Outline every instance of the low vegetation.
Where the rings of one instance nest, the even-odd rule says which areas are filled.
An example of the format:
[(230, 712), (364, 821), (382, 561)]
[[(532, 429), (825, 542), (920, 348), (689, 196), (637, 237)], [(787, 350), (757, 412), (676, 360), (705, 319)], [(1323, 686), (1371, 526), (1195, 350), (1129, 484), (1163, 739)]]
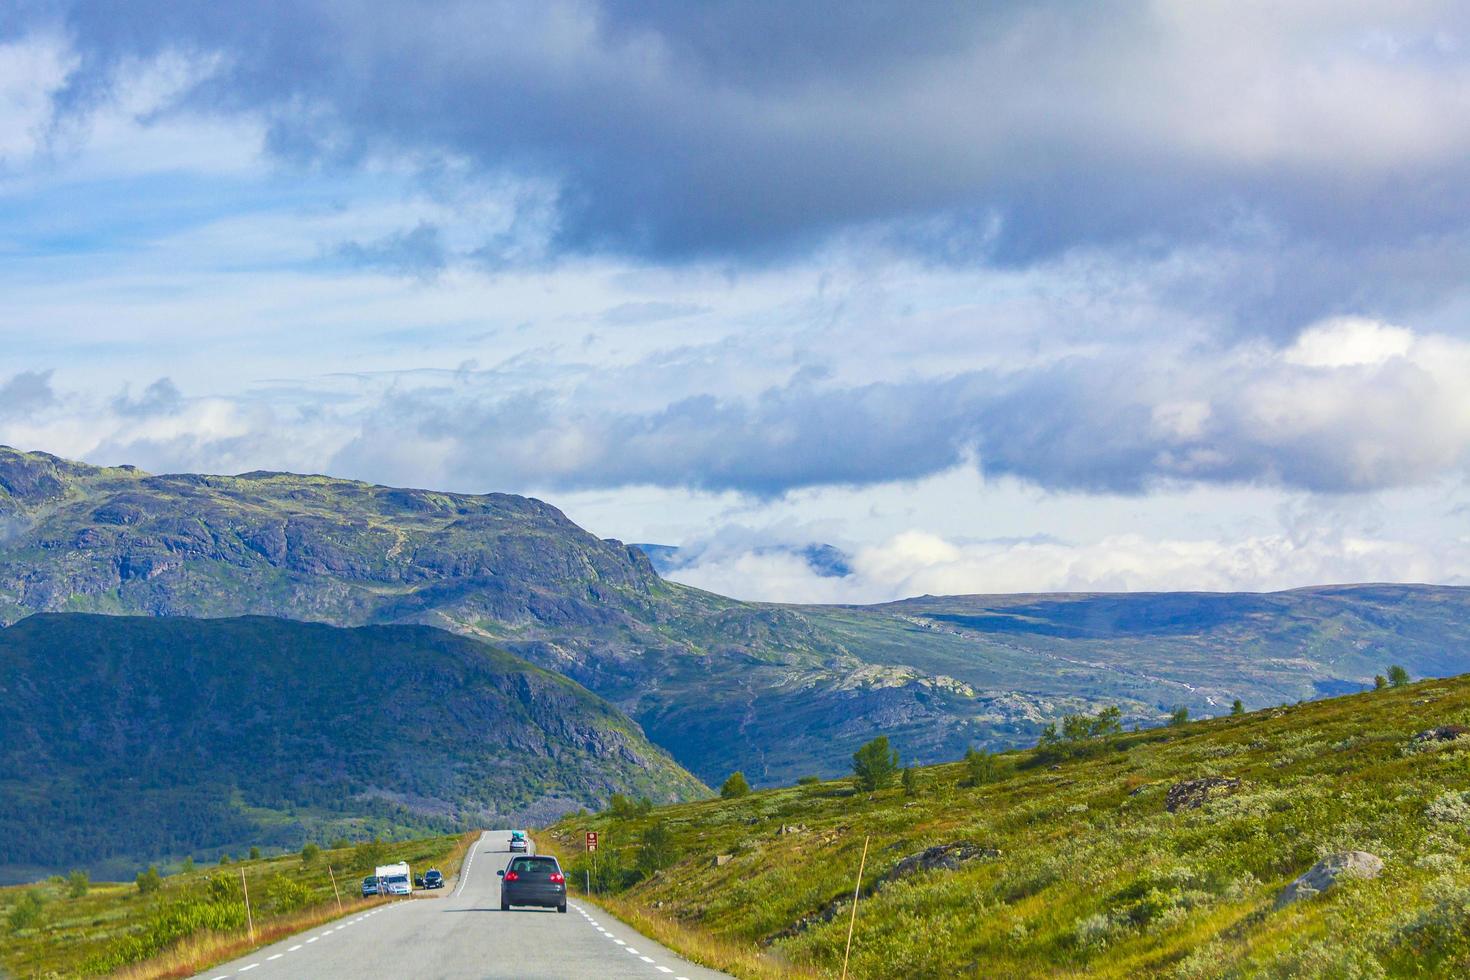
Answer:
[[(405, 860), (416, 868), (436, 865), (447, 874), (455, 872), (474, 834), (398, 842), (370, 841), (326, 849), (314, 844), (298, 854), (243, 860), (163, 877), (152, 867), (130, 883), (91, 883), (80, 871), (32, 885), (0, 889), (0, 974), (21, 978), (86, 977), (118, 974), (134, 980), (189, 976), (205, 967), (342, 914), (382, 900), (360, 898), (360, 880), (382, 862)], [(252, 943), (247, 927), (242, 875), (250, 897), (255, 937)]]
[[(653, 809), (648, 813), (567, 818), (541, 836), (560, 849), (578, 887), (589, 880), (598, 900), (689, 955), (744, 977), (789, 975), (836, 976), (841, 968), (860, 854), (869, 842), (849, 975), (860, 977), (961, 976), (1358, 977), (1466, 975), (1470, 970), (1470, 677), (1412, 683), (1394, 671), (1396, 682), (1364, 694), (1125, 733), (1108, 713), (1067, 719), (1036, 749), (993, 754), (975, 750), (962, 762), (914, 769), (909, 786), (863, 791), (857, 777)], [(1298, 887), (1301, 900), (1277, 906), (1284, 888), (1326, 856), (1365, 851), (1384, 865), (1376, 878), (1344, 876), (1322, 891)], [(595, 860), (575, 848), (589, 828), (601, 832)]]

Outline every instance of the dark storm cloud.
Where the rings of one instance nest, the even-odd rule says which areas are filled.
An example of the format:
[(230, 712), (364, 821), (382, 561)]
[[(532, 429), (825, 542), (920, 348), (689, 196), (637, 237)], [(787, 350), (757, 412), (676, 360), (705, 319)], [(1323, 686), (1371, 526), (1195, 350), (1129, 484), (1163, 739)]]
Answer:
[[(1160, 248), (1177, 241), (1212, 241), (1254, 221), (1285, 237), (1346, 258), (1460, 234), (1470, 222), (1470, 195), (1451, 192), (1466, 179), (1463, 15), (1436, 9), (1325, 5), (1224, 16), (1209, 5), (916, 3), (886, 4), (737, 2), (347, 3), (259, 0), (249, 3), (80, 0), (46, 6), (67, 25), (81, 60), (61, 103), (76, 109), (105, 94), (114, 65), (168, 51), (222, 56), (218, 71), (180, 98), (190, 110), (254, 113), (268, 122), (272, 149), (295, 162), (347, 164), (375, 152), (460, 156), (484, 172), (550, 179), (559, 189), (555, 236), (562, 249), (624, 251), (667, 258), (774, 254), (852, 227), (885, 224), (890, 240), (947, 261), (1031, 262), (1079, 246)], [(1319, 314), (1337, 302), (1306, 283), (1302, 305)]]

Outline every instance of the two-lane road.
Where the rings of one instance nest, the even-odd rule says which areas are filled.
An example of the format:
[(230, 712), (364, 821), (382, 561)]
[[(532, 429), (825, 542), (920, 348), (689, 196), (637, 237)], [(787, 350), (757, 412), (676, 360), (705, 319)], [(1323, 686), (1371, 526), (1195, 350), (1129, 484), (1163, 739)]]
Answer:
[(470, 851), (458, 881), (438, 897), (403, 900), (321, 926), (198, 975), (198, 980), (286, 980), (359, 980), (386, 975), (441, 980), (493, 978), (608, 978), (612, 980), (709, 980), (728, 976), (687, 962), (599, 911), (573, 898), (565, 915), (551, 910), (518, 909), (500, 912), (500, 882), (496, 872), (508, 862), (508, 831), (487, 831)]

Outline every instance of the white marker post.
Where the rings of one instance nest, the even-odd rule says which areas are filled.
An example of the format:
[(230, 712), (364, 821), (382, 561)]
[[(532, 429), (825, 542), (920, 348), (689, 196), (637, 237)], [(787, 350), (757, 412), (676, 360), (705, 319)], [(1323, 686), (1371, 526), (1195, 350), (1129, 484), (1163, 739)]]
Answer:
[(255, 942), (255, 935), (253, 927), (253, 917), (251, 912), (245, 873), (243, 866), (241, 869), (242, 887), (247, 915), (247, 921), (249, 933), (249, 937), (252, 944)]
[(862, 874), (865, 867), (865, 860), (871, 836), (865, 836), (864, 846), (861, 859), (854, 891), (853, 907), (851, 916), (841, 977), (845, 980), (847, 974), (860, 891)]
[(331, 878), (335, 898), (339, 909), (339, 913), (343, 911), (342, 902), (332, 867), (329, 864), (329, 874)]

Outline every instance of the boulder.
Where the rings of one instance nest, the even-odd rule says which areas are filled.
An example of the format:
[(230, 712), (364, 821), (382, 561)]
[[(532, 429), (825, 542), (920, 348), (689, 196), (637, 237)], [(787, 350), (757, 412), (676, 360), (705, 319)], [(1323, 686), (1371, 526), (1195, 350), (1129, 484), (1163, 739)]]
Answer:
[(979, 845), (970, 841), (957, 841), (932, 847), (906, 857), (880, 878), (874, 890), (887, 883), (921, 871), (940, 870), (955, 870), (964, 864), (977, 859), (992, 859), (998, 857), (1000, 853), (997, 849)]
[(1464, 726), (1451, 724), (1423, 731), (1413, 736), (1413, 741), (1420, 743), (1452, 741), (1470, 733), (1470, 729)]
[(1235, 777), (1210, 776), (1185, 781), (1172, 785), (1166, 794), (1165, 808), (1172, 813), (1182, 809), (1198, 809), (1213, 796), (1233, 792), (1241, 787), (1242, 781)]
[(1375, 879), (1382, 871), (1385, 863), (1377, 856), (1365, 851), (1346, 851), (1329, 855), (1312, 866), (1309, 870), (1287, 885), (1277, 897), (1274, 907), (1281, 908), (1301, 899), (1309, 898), (1329, 889), (1345, 878)]

